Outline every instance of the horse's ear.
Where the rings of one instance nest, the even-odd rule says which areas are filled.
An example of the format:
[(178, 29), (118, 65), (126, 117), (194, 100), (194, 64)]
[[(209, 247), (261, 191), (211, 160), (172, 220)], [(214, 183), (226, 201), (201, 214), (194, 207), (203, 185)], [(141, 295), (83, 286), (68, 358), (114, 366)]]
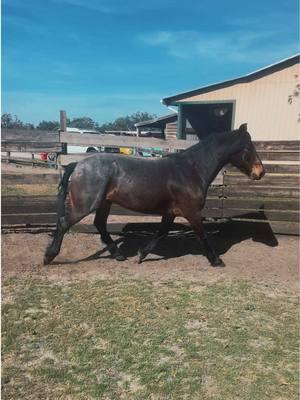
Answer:
[(239, 128), (239, 132), (247, 132), (247, 123), (243, 123), (245, 124), (241, 124)]

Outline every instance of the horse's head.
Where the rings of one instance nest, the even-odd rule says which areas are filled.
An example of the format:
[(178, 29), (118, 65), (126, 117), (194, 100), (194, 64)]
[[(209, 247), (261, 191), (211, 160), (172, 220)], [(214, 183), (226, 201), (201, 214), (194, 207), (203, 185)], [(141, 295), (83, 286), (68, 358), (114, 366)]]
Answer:
[(242, 172), (254, 180), (258, 180), (262, 178), (265, 174), (265, 170), (263, 165), (261, 161), (251, 140), (251, 137), (247, 130), (247, 124), (242, 124), (235, 134), (239, 135), (239, 138), (241, 141), (242, 150), (241, 150), (233, 155), (230, 160), (231, 164), (238, 168)]

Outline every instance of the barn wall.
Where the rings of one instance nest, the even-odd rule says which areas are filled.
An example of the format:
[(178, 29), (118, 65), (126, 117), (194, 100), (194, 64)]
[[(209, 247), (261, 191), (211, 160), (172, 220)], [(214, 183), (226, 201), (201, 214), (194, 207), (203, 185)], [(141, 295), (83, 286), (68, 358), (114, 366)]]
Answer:
[[(176, 122), (168, 123), (166, 124), (165, 133), (166, 138), (176, 138), (177, 134), (177, 120)], [(197, 141), (198, 139), (197, 135), (195, 135), (195, 131), (190, 127), (187, 127), (186, 130), (187, 139), (189, 140), (193, 140)]]
[(293, 98), (291, 105), (288, 101), (289, 96), (293, 93), (299, 80), (299, 64), (289, 67), (248, 83), (238, 84), (229, 87), (206, 93), (186, 98), (177, 103), (208, 101), (215, 101), (236, 100), (236, 107), (234, 115), (234, 129), (244, 122), (248, 122), (248, 128), (254, 140), (294, 140), (299, 139), (299, 133), (300, 123), (298, 122), (299, 112), (300, 98)]
[(166, 124), (165, 133), (166, 138), (176, 138), (177, 128), (177, 122), (172, 122), (174, 123), (168, 123)]

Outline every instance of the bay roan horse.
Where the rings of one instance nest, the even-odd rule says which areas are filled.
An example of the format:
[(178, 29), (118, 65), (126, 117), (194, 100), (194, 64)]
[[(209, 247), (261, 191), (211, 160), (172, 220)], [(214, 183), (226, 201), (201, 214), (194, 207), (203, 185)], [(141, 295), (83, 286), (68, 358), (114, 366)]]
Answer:
[[(67, 166), (59, 187), (58, 200), (58, 216), (56, 229), (53, 240), (46, 250), (44, 257), (44, 264), (49, 264), (59, 253), (64, 234), (73, 225), (92, 212), (96, 212), (94, 223), (101, 236), (102, 241), (106, 244), (111, 255), (118, 260), (125, 259), (107, 231), (107, 220), (112, 202), (116, 203), (125, 208), (138, 212), (162, 215), (162, 220), (158, 231), (147, 245), (139, 250), (139, 263), (153, 249), (161, 237), (167, 234), (176, 216), (185, 217), (197, 235), (202, 241), (205, 253), (212, 266), (225, 266), (210, 244), (203, 227), (201, 212), (205, 204), (208, 187), (225, 164), (230, 163), (252, 179), (259, 180), (264, 174), (264, 168), (247, 131), (247, 124), (242, 124), (238, 130), (215, 134), (185, 150), (185, 151), (154, 160), (113, 154), (96, 154), (77, 163), (72, 163)], [(65, 208), (66, 198), (69, 189), (69, 205)]]

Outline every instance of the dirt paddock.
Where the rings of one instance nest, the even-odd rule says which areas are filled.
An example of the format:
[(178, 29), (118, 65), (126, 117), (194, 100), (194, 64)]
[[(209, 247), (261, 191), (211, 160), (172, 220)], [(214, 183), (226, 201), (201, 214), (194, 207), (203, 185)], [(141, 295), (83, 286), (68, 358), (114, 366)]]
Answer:
[(51, 239), (50, 234), (44, 233), (35, 234), (25, 233), (2, 234), (2, 278), (15, 277), (21, 277), (28, 278), (33, 277), (46, 278), (52, 281), (71, 281), (83, 279), (93, 280), (118, 278), (124, 276), (135, 279), (143, 278), (158, 282), (179, 281), (201, 282), (206, 283), (227, 279), (245, 279), (265, 284), (272, 283), (295, 289), (298, 285), (299, 263), (299, 238), (294, 236), (285, 236), (269, 234), (245, 235), (238, 233), (229, 235), (225, 232), (211, 234), (211, 238), (226, 265), (226, 268), (212, 268), (202, 253), (201, 247), (195, 237), (187, 232), (180, 232), (172, 233), (160, 243), (153, 253), (149, 255), (140, 266), (137, 262), (137, 251), (139, 247), (150, 239), (150, 234), (146, 235), (138, 232), (129, 232), (123, 236), (114, 236), (119, 242), (121, 249), (127, 260), (123, 262), (119, 262), (110, 258), (108, 252), (104, 251), (97, 234), (70, 233), (65, 236), (61, 252), (50, 266), (42, 266), (43, 254), (47, 244)]
[[(293, 236), (274, 235), (267, 223), (265, 231), (258, 234), (253, 234), (251, 224), (242, 225), (237, 223), (223, 229), (211, 230), (211, 239), (226, 265), (226, 268), (212, 268), (203, 254), (198, 241), (188, 232), (171, 233), (167, 238), (163, 239), (151, 255), (149, 255), (141, 265), (137, 264), (137, 249), (151, 238), (151, 233), (129, 232), (123, 236), (114, 236), (120, 243), (121, 249), (127, 260), (123, 262), (118, 262), (110, 258), (108, 253), (104, 251), (97, 234), (70, 233), (65, 236), (61, 252), (51, 265), (46, 267), (42, 265), (43, 254), (51, 235), (44, 233), (35, 234), (23, 233), (11, 233), (2, 235), (2, 278), (13, 277), (35, 277), (46, 278), (52, 281), (69, 281), (83, 279), (102, 279), (117, 278), (123, 275), (133, 278), (144, 278), (159, 282), (168, 281), (187, 281), (207, 283), (224, 279), (249, 279), (258, 282), (272, 282), (295, 288), (298, 284), (299, 266), (299, 237)], [(15, 164), (2, 164), (2, 170), (7, 173), (58, 173), (52, 169), (26, 167)], [(118, 215), (109, 217), (109, 221), (113, 223), (134, 222), (136, 217), (124, 217)], [(154, 221), (155, 217), (146, 217), (139, 217), (139, 221), (144, 222)], [(87, 217), (86, 222), (92, 224), (93, 217)]]

